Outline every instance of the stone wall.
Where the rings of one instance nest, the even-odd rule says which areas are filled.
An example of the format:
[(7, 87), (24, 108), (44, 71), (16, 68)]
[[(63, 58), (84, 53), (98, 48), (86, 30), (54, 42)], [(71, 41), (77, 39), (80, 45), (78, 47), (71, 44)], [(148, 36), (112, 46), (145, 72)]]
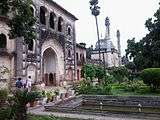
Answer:
[(85, 95), (81, 96), (83, 97), (83, 102), (84, 104), (93, 105), (99, 105), (100, 103), (100, 102), (104, 105), (122, 106), (138, 106), (138, 104), (140, 104), (145, 107), (159, 107), (160, 109), (160, 97), (152, 96), (113, 96), (97, 95)]

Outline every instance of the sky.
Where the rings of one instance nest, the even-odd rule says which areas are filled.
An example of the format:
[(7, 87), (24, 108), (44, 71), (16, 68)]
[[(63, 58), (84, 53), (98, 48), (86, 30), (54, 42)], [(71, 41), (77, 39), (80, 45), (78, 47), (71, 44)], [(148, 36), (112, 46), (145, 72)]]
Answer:
[[(111, 40), (112, 40), (115, 47), (117, 47), (117, 43), (116, 32), (118, 28), (120, 30), (121, 38), (121, 47), (122, 55), (126, 54), (125, 53), (125, 49), (127, 48), (127, 40), (132, 38), (135, 37), (136, 41), (138, 41), (145, 36), (148, 32), (144, 25), (146, 20), (154, 15), (159, 6), (159, 0), (99, 0), (100, 11), (100, 15), (98, 17), (98, 23), (100, 35), (100, 38), (104, 38), (105, 34), (105, 18), (108, 16), (110, 20)], [(57, 3), (74, 15), (80, 20), (76, 20), (76, 39), (77, 43), (84, 42), (87, 44), (87, 48), (88, 47), (92, 45), (94, 46), (97, 41), (97, 35), (95, 19), (93, 15), (91, 15), (91, 12), (89, 8), (89, 0), (53, 0)]]

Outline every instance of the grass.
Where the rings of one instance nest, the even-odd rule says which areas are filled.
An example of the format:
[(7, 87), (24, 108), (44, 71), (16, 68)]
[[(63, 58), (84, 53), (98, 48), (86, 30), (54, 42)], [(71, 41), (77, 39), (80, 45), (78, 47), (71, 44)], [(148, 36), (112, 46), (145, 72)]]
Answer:
[[(28, 120), (80, 120), (80, 119), (75, 119), (75, 118), (62, 118), (62, 117), (54, 117), (54, 116), (35, 116), (35, 115), (29, 115), (29, 119)], [(82, 119), (81, 120), (82, 120)]]
[(137, 95), (142, 96), (140, 95), (145, 96), (160, 96), (160, 89), (155, 92), (151, 92), (148, 86), (144, 86), (139, 89), (135, 91), (132, 91), (126, 90), (126, 86), (125, 86), (121, 84), (113, 84), (112, 86), (112, 90), (111, 91), (112, 95), (127, 96)]

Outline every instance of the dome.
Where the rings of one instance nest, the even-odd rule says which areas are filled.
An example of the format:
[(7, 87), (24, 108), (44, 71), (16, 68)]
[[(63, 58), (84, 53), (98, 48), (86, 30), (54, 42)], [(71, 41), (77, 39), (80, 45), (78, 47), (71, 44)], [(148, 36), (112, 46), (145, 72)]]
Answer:
[[(102, 50), (103, 49), (107, 49), (107, 51), (111, 51), (111, 49), (115, 49), (115, 47), (112, 42), (112, 41), (108, 39), (109, 40), (105, 39), (101, 39), (100, 42), (100, 49)], [(98, 50), (99, 49), (98, 40), (96, 43), (95, 50)]]

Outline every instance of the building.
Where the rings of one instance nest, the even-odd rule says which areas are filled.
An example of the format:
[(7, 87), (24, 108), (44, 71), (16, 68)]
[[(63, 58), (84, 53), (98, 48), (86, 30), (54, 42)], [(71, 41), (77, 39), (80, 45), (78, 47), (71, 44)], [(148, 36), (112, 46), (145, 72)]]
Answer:
[(82, 73), (82, 68), (83, 66), (86, 62), (86, 44), (84, 43), (80, 43), (76, 45), (76, 54), (77, 68), (77, 81), (81, 80), (83, 77), (81, 73)]
[[(25, 80), (29, 75), (34, 80), (34, 84), (40, 81), (44, 81), (46, 85), (51, 86), (57, 86), (62, 85), (64, 81), (68, 82), (72, 82), (77, 79), (77, 75), (79, 68), (77, 71), (76, 52), (75, 23), (78, 19), (73, 15), (55, 2), (51, 0), (33, 0), (33, 4), (31, 7), (33, 14), (37, 19), (36, 27), (37, 35), (37, 39), (33, 40), (30, 44), (26, 45), (23, 41), (23, 38), (17, 38), (14, 40), (9, 39), (8, 32), (9, 34), (9, 28), (6, 23), (9, 19), (4, 16), (0, 16), (0, 66), (5, 66), (10, 70), (10, 74), (2, 77), (6, 79), (21, 77)], [(78, 48), (79, 50), (79, 45)]]
[(120, 33), (118, 29), (117, 32), (117, 42), (118, 50), (116, 49), (111, 40), (110, 35), (110, 24), (109, 19), (110, 18), (106, 17), (105, 22), (106, 30), (105, 34), (105, 38), (104, 39), (100, 39), (100, 47), (98, 41), (96, 42), (95, 49), (92, 50), (91, 57), (92, 60), (99, 60), (99, 48), (100, 50), (100, 59), (102, 63), (105, 63), (105, 66), (108, 67), (117, 66), (121, 66), (121, 53), (120, 38)]

